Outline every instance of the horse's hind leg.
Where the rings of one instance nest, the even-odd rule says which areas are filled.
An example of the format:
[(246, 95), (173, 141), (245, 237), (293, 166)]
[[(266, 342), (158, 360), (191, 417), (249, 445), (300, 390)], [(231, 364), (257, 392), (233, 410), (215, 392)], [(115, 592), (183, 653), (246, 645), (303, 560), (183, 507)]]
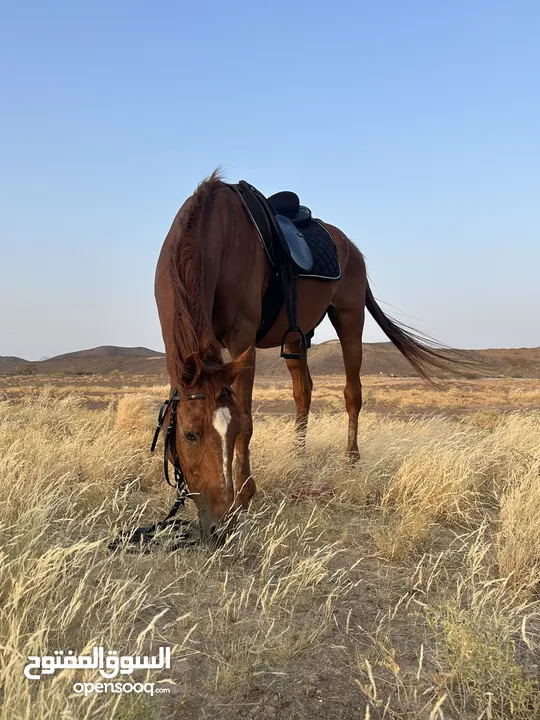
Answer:
[[(286, 363), (292, 378), (293, 386), (293, 394), (296, 405), (296, 420), (297, 436), (302, 447), (305, 443), (309, 411), (310, 407), (313, 383), (308, 366), (307, 359), (287, 359)], [(299, 340), (286, 345), (285, 349), (287, 353), (299, 354), (301, 349)]]
[(342, 310), (332, 307), (328, 313), (330, 319), (338, 335), (342, 348), (346, 377), (346, 381), (344, 393), (346, 408), (349, 418), (347, 453), (354, 458), (358, 458), (359, 454), (357, 438), (358, 432), (358, 419), (362, 404), (362, 387), (360, 377), (360, 372), (362, 360), (362, 336), (364, 317), (363, 309), (352, 309)]

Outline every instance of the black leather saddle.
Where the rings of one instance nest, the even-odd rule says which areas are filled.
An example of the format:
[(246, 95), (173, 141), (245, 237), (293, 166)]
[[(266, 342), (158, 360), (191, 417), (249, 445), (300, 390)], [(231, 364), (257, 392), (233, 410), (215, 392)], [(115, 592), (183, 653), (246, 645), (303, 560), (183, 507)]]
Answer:
[(276, 214), (282, 215), (290, 219), (296, 226), (300, 227), (307, 224), (312, 219), (311, 210), (305, 206), (301, 205), (297, 194), (289, 191), (283, 191), (274, 194), (267, 198), (269, 204)]
[(309, 208), (301, 205), (298, 197), (294, 192), (285, 191), (274, 194), (266, 199), (273, 212), (286, 244), (285, 248), (292, 260), (300, 270), (309, 271), (313, 267), (314, 261), (311, 251), (302, 232), (302, 226), (308, 225), (311, 219), (311, 212)]

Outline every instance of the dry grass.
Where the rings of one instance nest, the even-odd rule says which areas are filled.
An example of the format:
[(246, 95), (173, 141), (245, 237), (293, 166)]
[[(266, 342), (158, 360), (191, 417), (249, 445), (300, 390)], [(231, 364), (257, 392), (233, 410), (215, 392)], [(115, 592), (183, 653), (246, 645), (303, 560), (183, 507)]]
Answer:
[[(540, 409), (540, 379), (503, 378), (471, 380), (446, 380), (439, 388), (430, 388), (417, 378), (393, 378), (386, 376), (371, 375), (363, 377), (365, 409), (376, 412), (408, 414), (415, 412), (430, 412), (435, 409), (449, 414), (476, 411), (483, 413), (490, 409), (500, 411)], [(106, 375), (84, 376), (0, 376), (0, 397), (18, 401), (31, 392), (47, 387), (49, 392), (60, 398), (74, 393), (91, 407), (103, 407), (108, 403), (132, 394), (150, 395), (163, 401), (169, 394), (168, 378), (162, 375), (129, 375), (117, 372)], [(290, 379), (258, 378), (254, 391), (254, 403), (266, 412), (292, 412), (292, 393)], [(344, 411), (343, 380), (340, 375), (314, 377), (313, 406), (318, 411)]]
[[(540, 409), (540, 380), (530, 379), (504, 378), (471, 380), (446, 380), (438, 387), (432, 388), (415, 378), (393, 378), (372, 375), (363, 377), (364, 403), (371, 410), (390, 411), (421, 411), (484, 410), (489, 407), (507, 410), (529, 408)], [(343, 379), (338, 376), (318, 376), (314, 380), (313, 400), (325, 409), (343, 410)], [(290, 392), (289, 381), (267, 379), (255, 386), (254, 401), (264, 403), (276, 403), (282, 401)]]
[[(539, 718), (538, 655), (540, 552), (540, 491), (538, 487), (540, 414), (533, 412), (500, 415), (485, 411), (456, 420), (437, 416), (402, 418), (365, 412), (360, 431), (361, 462), (353, 465), (344, 458), (346, 419), (342, 414), (319, 413), (310, 423), (306, 455), (296, 453), (292, 422), (261, 413), (256, 414), (252, 464), (260, 492), (245, 525), (225, 547), (212, 554), (202, 546), (172, 553), (159, 549), (149, 554), (110, 554), (105, 547), (121, 525), (156, 519), (167, 509), (172, 497), (161, 479), (161, 462), (147, 452), (156, 401), (165, 395), (164, 388), (149, 385), (100, 410), (88, 410), (84, 386), (76, 395), (61, 395), (53, 388), (35, 397), (0, 403), (0, 701), (2, 718), (120, 718), (124, 720), (177, 717), (488, 718)], [(90, 671), (68, 672), (30, 683), (22, 673), (27, 656), (64, 648), (81, 652), (99, 644), (134, 655), (166, 643), (172, 647), (172, 671), (150, 673), (152, 682), (171, 683), (172, 694), (152, 697), (95, 695), (85, 698), (72, 692), (73, 682), (95, 679)], [(298, 502), (299, 490), (308, 487), (315, 495)]]
[(150, 428), (155, 427), (157, 414), (160, 406), (159, 400), (149, 393), (134, 393), (125, 395), (118, 401), (116, 413), (116, 426), (118, 429), (131, 430)]

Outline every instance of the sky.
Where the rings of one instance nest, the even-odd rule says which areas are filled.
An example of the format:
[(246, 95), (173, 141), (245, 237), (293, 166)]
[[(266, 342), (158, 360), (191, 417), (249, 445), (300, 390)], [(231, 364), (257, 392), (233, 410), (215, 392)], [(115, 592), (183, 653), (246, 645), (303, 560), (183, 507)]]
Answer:
[[(455, 0), (445, 3), (422, 0), (247, 1), (95, 0), (91, 2), (4, 0), (0, 9), (0, 354), (35, 359), (104, 344), (163, 348), (153, 293), (154, 271), (161, 244), (179, 207), (203, 178), (222, 165), (229, 181), (248, 180), (267, 195), (282, 189), (295, 190), (316, 215), (340, 227), (365, 254), (373, 289), (386, 311), (455, 348), (539, 346), (540, 269), (540, 4), (535, 0)], [(363, 337), (368, 342), (385, 339), (371, 320)], [(327, 320), (316, 334), (318, 342), (334, 336)]]

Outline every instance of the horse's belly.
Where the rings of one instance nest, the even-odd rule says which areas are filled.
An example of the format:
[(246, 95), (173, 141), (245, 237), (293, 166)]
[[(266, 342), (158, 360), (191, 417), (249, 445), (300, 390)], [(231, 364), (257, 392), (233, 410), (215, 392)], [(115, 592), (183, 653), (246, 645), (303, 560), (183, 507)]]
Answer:
[[(337, 287), (337, 282), (332, 282), (306, 278), (298, 278), (298, 324), (304, 333), (311, 331), (323, 317), (331, 303)], [(288, 322), (285, 307), (283, 306), (277, 320), (263, 339), (256, 346), (262, 348), (279, 347), (288, 328)]]

